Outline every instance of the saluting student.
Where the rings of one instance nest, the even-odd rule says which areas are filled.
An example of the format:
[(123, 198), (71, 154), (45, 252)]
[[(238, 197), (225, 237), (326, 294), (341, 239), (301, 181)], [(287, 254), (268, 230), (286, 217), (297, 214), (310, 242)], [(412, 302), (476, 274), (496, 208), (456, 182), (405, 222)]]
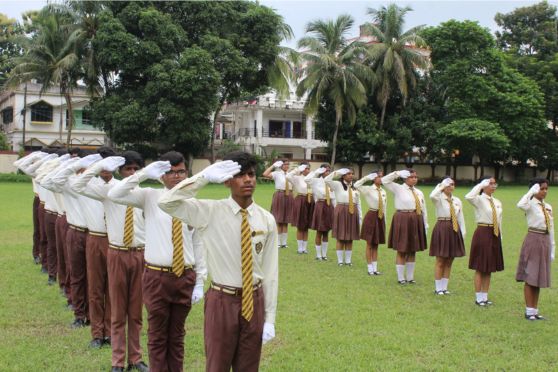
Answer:
[(500, 201), (493, 197), (497, 184), (494, 178), (487, 176), (466, 195), (465, 199), (471, 203), (475, 209), (475, 216), (477, 227), (472, 238), (469, 264), (469, 268), (475, 271), (474, 281), (476, 294), (476, 304), (479, 306), (485, 306), (492, 305), (492, 301), (488, 301), (488, 293), (490, 285), (491, 273), (504, 270), (504, 261), (501, 242), (502, 212), (502, 205)]
[(288, 224), (291, 218), (291, 212), (293, 207), (292, 184), (288, 181), (286, 177), (289, 166), (289, 161), (285, 159), (277, 161), (264, 171), (263, 176), (274, 181), (276, 191), (273, 196), (271, 208), (271, 213), (274, 217), (276, 221), (279, 237), (279, 248), (287, 248), (288, 228)]
[[(151, 372), (168, 371), (183, 371), (184, 350), (185, 321), (193, 304), (197, 303), (203, 296), (204, 280), (207, 274), (201, 243), (196, 232), (180, 220), (162, 211), (157, 204), (160, 197), (165, 191), (171, 189), (188, 176), (184, 156), (174, 150), (162, 155), (159, 161), (154, 162), (118, 183), (108, 192), (108, 197), (116, 203), (132, 206), (143, 210), (145, 217), (145, 267), (143, 275), (143, 296), (148, 314), (148, 349)], [(166, 188), (138, 187), (141, 182), (148, 179), (161, 180)]]
[[(360, 222), (360, 203), (359, 192), (354, 188), (353, 181), (353, 170), (348, 168), (342, 168), (329, 174), (324, 180), (326, 184), (333, 190), (337, 202), (334, 210), (333, 225), (333, 237), (337, 239), (336, 246), (336, 250), (338, 261), (338, 267), (343, 265), (352, 266), (352, 246), (354, 240), (359, 240)], [(337, 181), (338, 177), (341, 180)]]
[[(262, 345), (275, 336), (275, 321), (278, 287), (278, 267), (277, 228), (273, 216), (254, 202), (252, 197), (256, 186), (256, 160), (252, 155), (242, 152), (233, 152), (224, 157), (224, 161), (211, 165), (195, 176), (181, 182), (162, 196), (158, 204), (164, 211), (192, 226), (200, 232), (206, 256), (208, 271), (213, 280), (205, 296), (205, 312), (204, 335), (206, 358), (206, 368), (207, 372), (236, 371), (258, 371)], [(194, 198), (198, 191), (210, 182), (223, 183), (232, 191), (230, 198), (219, 200), (202, 200)]]
[[(361, 233), (360, 238), (366, 241), (366, 257), (368, 268), (368, 275), (382, 275), (378, 270), (377, 260), (378, 256), (378, 248), (379, 244), (385, 244), (385, 221), (387, 201), (387, 197), (386, 193), (381, 187), (383, 173), (380, 171), (376, 171), (361, 179), (355, 183), (355, 187), (364, 197), (369, 206), (369, 210), (366, 214), (362, 223)], [(370, 181), (374, 184), (371, 186), (365, 186), (365, 183)]]
[(124, 178), (130, 176), (143, 167), (144, 163), (141, 155), (134, 151), (126, 151), (121, 156), (111, 156), (89, 166), (77, 180), (72, 183), (72, 188), (83, 195), (102, 202), (104, 206), (109, 244), (107, 255), (109, 290), (111, 309), (111, 335), (112, 357), (112, 372), (124, 371), (126, 359), (126, 347), (128, 351), (127, 360), (129, 369), (134, 368), (141, 371), (148, 371), (148, 366), (143, 362), (140, 341), (140, 335), (142, 324), (142, 275), (144, 263), (145, 229), (145, 224), (142, 211), (131, 206), (125, 206), (112, 202), (108, 197), (108, 193), (119, 181), (113, 178), (108, 182), (102, 184), (91, 181), (103, 171), (112, 172), (117, 170)]
[(335, 203), (335, 195), (331, 190), (329, 186), (325, 183), (324, 178), (330, 174), (330, 168), (329, 164), (322, 164), (319, 169), (309, 173), (304, 179), (307, 184), (311, 187), (315, 203), (310, 228), (316, 231), (315, 243), (316, 251), (316, 260), (321, 261), (327, 261), (328, 239), (328, 235), (333, 226), (333, 218)]
[(438, 295), (446, 295), (450, 293), (447, 289), (452, 265), (454, 258), (465, 256), (464, 239), (466, 230), (462, 204), (459, 198), (454, 196), (455, 182), (450, 178), (446, 177), (434, 189), (430, 194), (430, 198), (435, 206), (437, 221), (433, 229), (429, 255), (436, 257), (435, 272), (435, 293)]
[(518, 202), (517, 207), (524, 211), (527, 219), (528, 231), (522, 246), (516, 273), (516, 280), (524, 283), (524, 294), (526, 306), (525, 316), (526, 320), (541, 320), (546, 319), (537, 312), (540, 289), (550, 287), (551, 281), (551, 263), (555, 256), (555, 248), (553, 214), (551, 205), (545, 202), (548, 190), (548, 179), (536, 178), (530, 181), (530, 189)]
[[(415, 170), (410, 169), (392, 172), (382, 178), (382, 183), (394, 196), (394, 203), (396, 211), (393, 216), (388, 239), (388, 247), (397, 251), (396, 262), (396, 267), (398, 283), (402, 285), (415, 283), (414, 276), (416, 252), (425, 250), (427, 246), (426, 232), (428, 228), (427, 215), (427, 211), (423, 193), (415, 187), (418, 180), (417, 174)], [(399, 178), (403, 179), (404, 184), (399, 184), (394, 181)]]
[(306, 162), (302, 162), (299, 166), (288, 173), (286, 177), (289, 182), (293, 185), (293, 189), (297, 195), (294, 200), (292, 209), (291, 224), (297, 228), (297, 240), (298, 248), (297, 252), (300, 254), (307, 254), (308, 232), (313, 215), (314, 205), (314, 201), (311, 188), (306, 183), (304, 179), (310, 171), (309, 164)]

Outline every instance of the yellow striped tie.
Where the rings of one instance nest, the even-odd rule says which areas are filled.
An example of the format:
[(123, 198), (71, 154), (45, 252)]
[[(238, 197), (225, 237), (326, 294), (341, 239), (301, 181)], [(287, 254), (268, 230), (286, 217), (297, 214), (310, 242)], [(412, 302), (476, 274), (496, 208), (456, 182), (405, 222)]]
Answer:
[(174, 274), (179, 277), (184, 273), (185, 264), (183, 254), (183, 242), (182, 227), (182, 223), (179, 219), (172, 217), (172, 234), (173, 252), (173, 256), (172, 269)]
[(550, 229), (550, 217), (545, 207), (544, 203), (542, 203), (540, 204), (545, 218), (546, 230), (548, 233)]
[(354, 210), (354, 205), (352, 189), (351, 185), (348, 185), (348, 205), (349, 203), (348, 209), (350, 214), (354, 214), (355, 208)]
[(254, 308), (253, 299), (253, 272), (251, 231), (248, 223), (247, 210), (241, 208), (240, 213), (242, 214), (241, 233), (241, 251), (242, 273), (242, 309), (241, 313), (243, 318), (250, 322), (253, 315)]
[(382, 196), (380, 187), (377, 187), (378, 197), (378, 217), (379, 219), (383, 219), (384, 213), (384, 209)]
[(126, 208), (124, 228), (124, 232), (123, 243), (125, 247), (131, 247), (133, 243), (134, 233), (134, 222), (133, 207), (129, 206), (126, 207)]
[(289, 190), (289, 182), (285, 177), (285, 195), (287, 195), (288, 196), (290, 191)]
[(307, 187), (307, 203), (311, 203), (312, 201), (312, 189), (309, 187)]
[(412, 191), (415, 200), (415, 204), (416, 210), (417, 215), (421, 215), (422, 213), (421, 204), (418, 196), (413, 188), (411, 188), (411, 193)]
[(492, 216), (493, 228), (493, 232), (495, 236), (499, 236), (499, 228), (497, 214), (496, 210), (495, 205), (492, 198), (491, 197), (488, 199), (492, 210)]
[(453, 204), (453, 200), (454, 199), (450, 198), (446, 200), (448, 200), (450, 207), (450, 213), (452, 225), (453, 230), (456, 232), (458, 231), (458, 224), (454, 206)]
[(326, 183), (325, 188), (325, 196), (326, 204), (328, 207), (331, 203), (330, 192), (329, 187)]

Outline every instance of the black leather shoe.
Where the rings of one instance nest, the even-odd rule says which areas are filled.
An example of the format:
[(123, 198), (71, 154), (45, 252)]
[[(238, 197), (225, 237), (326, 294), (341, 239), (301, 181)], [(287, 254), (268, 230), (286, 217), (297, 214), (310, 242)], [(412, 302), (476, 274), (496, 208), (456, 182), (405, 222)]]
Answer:
[(125, 368), (124, 370), (124, 367), (114, 367), (114, 365), (111, 369), (111, 372), (124, 372)]
[(416, 281), (412, 279), (413, 280), (407, 280), (407, 283), (410, 284), (416, 284)]
[(475, 301), (475, 303), (477, 306), (484, 307), (486, 306), (486, 303), (484, 301), (480, 301), (479, 303), (479, 301)]
[(399, 279), (398, 284), (402, 285), (406, 285), (407, 283), (407, 281), (405, 280), (400, 280)]
[(44, 274), (48, 273), (48, 270), (46, 268), (42, 267), (41, 269), (41, 273), (46, 273)]
[(56, 282), (56, 278), (51, 276), (49, 276), (47, 284), (50, 286), (54, 285)]
[(328, 258), (326, 257), (322, 257), (322, 261), (328, 261)]
[(384, 274), (380, 273), (382, 272), (377, 271), (373, 272), (373, 275), (377, 276), (382, 275)]
[(130, 371), (136, 370), (142, 372), (149, 372), (149, 367), (142, 361), (139, 362), (133, 365), (131, 364), (129, 364), (127, 370)]
[(106, 345), (110, 346), (111, 344), (111, 337), (104, 337), (103, 340), (103, 345)]
[(71, 324), (71, 328), (74, 329), (81, 328), (85, 327), (85, 323), (84, 319), (75, 319), (73, 323)]
[(89, 347), (93, 349), (99, 349), (101, 348), (103, 344), (103, 340), (99, 338), (95, 338), (90, 342)]
[(39, 264), (40, 262), (41, 261), (39, 256), (35, 256), (34, 258), (34, 262), (35, 264)]

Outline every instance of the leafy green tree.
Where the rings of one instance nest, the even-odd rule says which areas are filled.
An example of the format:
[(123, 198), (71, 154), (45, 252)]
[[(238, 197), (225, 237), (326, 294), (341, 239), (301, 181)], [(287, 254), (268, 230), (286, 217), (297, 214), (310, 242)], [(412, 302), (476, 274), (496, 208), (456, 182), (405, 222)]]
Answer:
[(14, 66), (14, 58), (20, 56), (23, 52), (23, 27), (13, 19), (9, 18), (4, 14), (0, 13), (0, 86), (4, 85), (7, 79), (7, 75)]
[(418, 71), (426, 71), (429, 65), (427, 53), (419, 48), (426, 48), (426, 42), (417, 34), (424, 26), (416, 26), (403, 33), (404, 18), (407, 12), (411, 11), (411, 7), (399, 7), (395, 3), (376, 9), (369, 8), (368, 12), (373, 18), (373, 23), (365, 24), (365, 31), (377, 40), (370, 45), (367, 57), (368, 62), (376, 75), (377, 83), (376, 98), (381, 109), (379, 125), (381, 129), (384, 123), (387, 105), (391, 95), (400, 94), (403, 98), (403, 104), (405, 104), (410, 91), (416, 88)]
[(324, 100), (329, 100), (335, 108), (335, 124), (332, 137), (327, 138), (332, 148), (331, 163), (335, 165), (339, 128), (345, 115), (351, 124), (355, 122), (358, 109), (367, 103), (367, 87), (372, 81), (373, 77), (372, 73), (362, 62), (360, 57), (365, 50), (363, 44), (359, 42), (350, 42), (347, 38), (347, 34), (355, 21), (348, 15), (341, 15), (335, 20), (324, 21), (318, 20), (309, 23), (306, 28), (306, 33), (311, 35), (299, 39), (298, 46), (302, 50), (300, 57), (303, 64), (301, 74), (302, 78), (297, 86), (297, 93), (299, 97), (306, 95), (305, 112), (310, 115), (315, 115), (319, 110)]
[(8, 141), (6, 136), (5, 133), (1, 132), (0, 133), (0, 150), (8, 150), (9, 148)]

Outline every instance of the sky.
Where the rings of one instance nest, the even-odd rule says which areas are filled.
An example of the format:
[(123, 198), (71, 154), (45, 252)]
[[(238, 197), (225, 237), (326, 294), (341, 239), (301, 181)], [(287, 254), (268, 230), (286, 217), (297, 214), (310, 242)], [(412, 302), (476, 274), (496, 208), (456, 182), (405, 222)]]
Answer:
[[(410, 6), (413, 10), (407, 14), (404, 30), (423, 24), (434, 26), (451, 19), (462, 20), (467, 19), (477, 21), (481, 26), (489, 28), (493, 32), (497, 30), (497, 26), (493, 19), (497, 12), (506, 13), (511, 12), (516, 8), (535, 4), (540, 1), (516, 1), (512, 0), (490, 1), (477, 0), (473, 1), (459, 1), (455, 0), (435, 1), (405, 1), (397, 0), (393, 1), (400, 6)], [(358, 26), (370, 20), (366, 14), (367, 8), (378, 8), (391, 2), (387, 1), (319, 0), (260, 0), (260, 3), (276, 10), (293, 29), (296, 38), (286, 44), (293, 47), (298, 39), (304, 36), (305, 26), (310, 22), (317, 19), (333, 19), (342, 14), (350, 14), (355, 20), (355, 25), (350, 36), (354, 37), (358, 36)], [(12, 18), (21, 19), (20, 14), (26, 10), (40, 9), (47, 1), (29, 0), (0, 0), (0, 12), (6, 14)], [(558, 6), (558, 0), (550, 0), (549, 3)]]

